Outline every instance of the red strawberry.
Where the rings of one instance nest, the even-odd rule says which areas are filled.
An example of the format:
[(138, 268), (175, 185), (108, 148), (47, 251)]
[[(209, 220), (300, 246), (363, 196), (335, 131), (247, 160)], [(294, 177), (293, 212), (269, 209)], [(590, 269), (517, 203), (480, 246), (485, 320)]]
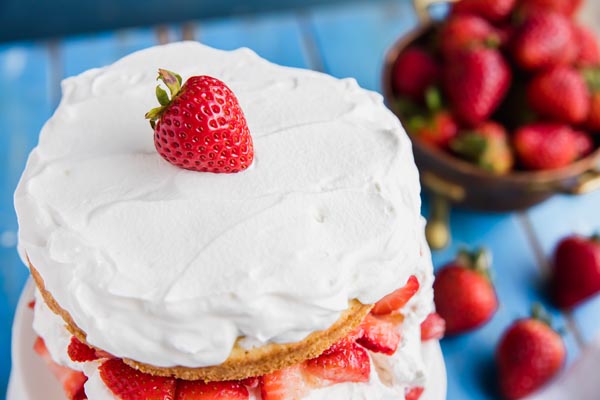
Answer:
[(387, 295), (376, 303), (372, 309), (371, 313), (375, 315), (380, 315), (389, 314), (400, 309), (406, 305), (411, 298), (416, 294), (420, 286), (419, 282), (415, 276), (411, 276), (403, 287)]
[(498, 366), (500, 386), (502, 392), (507, 399), (519, 399), (526, 396), (540, 388), (556, 375), (562, 367), (565, 359), (566, 350), (560, 335), (551, 328), (547, 322), (534, 318), (517, 320), (510, 326), (501, 339), (496, 350), (496, 361)]
[(511, 81), (511, 70), (499, 51), (492, 49), (478, 49), (480, 50), (464, 51), (454, 54), (444, 71), (444, 88), (452, 109), (456, 117), (465, 124), (469, 126), (475, 126), (487, 120), (496, 109), (506, 94)]
[(545, 68), (561, 65), (570, 64), (575, 61), (579, 51), (575, 39), (571, 21), (561, 14), (550, 12), (536, 12), (528, 15), (516, 33), (513, 39), (513, 54), (516, 61), (522, 68), (529, 70)]
[(58, 364), (52, 359), (42, 338), (38, 337), (34, 344), (34, 350), (46, 363), (55, 377), (61, 384), (68, 400), (83, 400), (88, 398), (85, 394), (84, 385), (87, 380), (87, 378), (82, 372), (76, 371)]
[(363, 321), (359, 327), (361, 334), (357, 339), (357, 343), (372, 351), (390, 355), (395, 353), (401, 340), (401, 336), (397, 329), (391, 322), (381, 319), (369, 314)]
[(27, 304), (28, 308), (29, 308), (33, 310), (35, 306), (36, 301), (34, 300), (32, 300)]
[(176, 379), (154, 376), (143, 373), (128, 366), (120, 359), (114, 358), (104, 362), (99, 368), (100, 376), (107, 387), (115, 396), (122, 400), (175, 400)]
[(356, 343), (346, 340), (342, 340), (332, 346), (318, 357), (307, 361), (304, 364), (305, 371), (315, 378), (318, 386), (327, 386), (331, 384), (346, 382), (368, 382), (370, 375), (370, 359), (366, 350)]
[(496, 48), (500, 45), (501, 38), (499, 32), (489, 23), (484, 19), (478, 16), (466, 14), (451, 17), (444, 25), (440, 32), (440, 45), (442, 53), (445, 57), (449, 58), (455, 53), (459, 51), (485, 47)]
[(591, 94), (590, 99), (590, 110), (585, 123), (585, 126), (594, 133), (600, 133), (600, 90)]
[(453, 335), (463, 333), (474, 329), (486, 323), (494, 314), (498, 307), (498, 303), (495, 291), (489, 277), (489, 256), (485, 250), (480, 249), (472, 253), (462, 250), (457, 256), (456, 260), (446, 265), (437, 271), (434, 286), (434, 298), (437, 312), (446, 321), (446, 334)]
[(537, 75), (530, 83), (527, 89), (527, 98), (532, 109), (544, 117), (560, 122), (572, 124), (578, 124), (584, 121), (588, 114), (589, 110), (589, 104), (588, 91), (585, 81), (579, 72), (572, 68), (567, 66), (558, 66)]
[(521, 4), (525, 9), (529, 8), (535, 10), (542, 10), (553, 11), (564, 15), (570, 17), (574, 15), (579, 8), (583, 1), (584, 0), (521, 0)]
[(497, 22), (506, 19), (511, 13), (516, 2), (516, 0), (463, 0), (453, 4), (452, 11), (453, 14), (473, 14), (478, 15), (490, 21)]
[(239, 382), (243, 385), (250, 388), (254, 388), (258, 387), (260, 380), (260, 378), (258, 377), (250, 377), (242, 380)]
[(579, 155), (579, 146), (571, 128), (565, 125), (553, 123), (535, 123), (518, 128), (513, 137), (514, 148), (521, 163), (525, 168), (535, 170), (544, 170), (561, 168), (575, 161)]
[(425, 92), (427, 88), (435, 84), (439, 74), (439, 69), (438, 65), (430, 53), (419, 47), (413, 46), (403, 51), (399, 56), (394, 65), (393, 70), (392, 84), (397, 94), (407, 96), (413, 100), (417, 101), (421, 101), (424, 97)]
[(578, 154), (578, 158), (584, 157), (590, 154), (594, 149), (594, 143), (590, 136), (586, 132), (580, 131), (573, 131), (574, 140), (576, 145)]
[(190, 381), (178, 380), (176, 388), (176, 400), (249, 400), (249, 393), (247, 388), (238, 382), (214, 382), (206, 383), (202, 381)]
[(94, 349), (83, 343), (73, 336), (70, 343), (68, 347), (68, 354), (71, 360), (75, 362), (81, 362), (92, 361), (98, 359), (95, 349)]
[(171, 94), (171, 100), (162, 88), (157, 87), (157, 96), (161, 105), (146, 114), (155, 132), (154, 140), (156, 149), (166, 161), (179, 167), (192, 170), (219, 173), (235, 173), (248, 168), (252, 163), (254, 157), (253, 144), (244, 115), (234, 94), (224, 83), (215, 78), (207, 76), (196, 76), (189, 78), (181, 87), (181, 76), (160, 68), (159, 79), (165, 83)]
[(446, 324), (444, 319), (437, 313), (434, 312), (429, 314), (425, 320), (421, 324), (421, 340), (424, 341), (435, 339), (438, 340), (444, 337)]
[(458, 137), (452, 140), (450, 147), (455, 153), (489, 171), (496, 174), (504, 174), (510, 171), (514, 163), (514, 159), (506, 130), (500, 125), (491, 121), (487, 121), (471, 130), (462, 132)]
[(573, 27), (575, 36), (579, 47), (578, 56), (576, 62), (578, 66), (585, 67), (594, 66), (600, 64), (600, 48), (598, 44), (598, 40), (595, 32), (588, 28), (587, 27), (574, 25)]
[(556, 304), (563, 308), (570, 308), (582, 302), (600, 291), (600, 236), (587, 237), (576, 235), (572, 235), (561, 240), (554, 253), (554, 265), (551, 280), (552, 296)]
[(265, 375), (260, 378), (260, 391), (262, 400), (278, 400), (301, 399), (308, 393), (308, 388), (302, 370), (301, 366), (297, 365), (277, 371), (273, 373)]
[(452, 139), (456, 137), (459, 127), (453, 117), (449, 112), (443, 110), (436, 112), (431, 116), (418, 115), (408, 119), (406, 127), (410, 135), (429, 145), (440, 148), (446, 148)]
[(405, 400), (419, 400), (424, 392), (424, 388), (422, 387), (413, 387), (406, 392), (405, 396)]

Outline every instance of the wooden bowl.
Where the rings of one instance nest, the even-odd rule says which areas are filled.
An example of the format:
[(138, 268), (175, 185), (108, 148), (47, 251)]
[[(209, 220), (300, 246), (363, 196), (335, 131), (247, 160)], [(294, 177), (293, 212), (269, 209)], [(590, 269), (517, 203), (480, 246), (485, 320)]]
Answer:
[[(441, 150), (427, 145), (418, 140), (412, 140), (415, 160), (420, 171), (422, 184), (425, 189), (434, 195), (433, 208), (428, 229), (428, 238), (433, 248), (441, 248), (447, 244), (449, 237), (447, 230), (447, 212), (443, 211), (449, 207), (444, 202), (471, 209), (491, 211), (507, 211), (524, 209), (541, 202), (558, 193), (577, 194), (584, 194), (600, 188), (600, 149), (596, 149), (592, 154), (570, 165), (560, 169), (547, 171), (514, 171), (506, 175), (494, 175), (472, 164)], [(392, 86), (392, 68), (398, 56), (403, 50), (423, 37), (435, 28), (435, 23), (425, 19), (420, 27), (400, 38), (388, 51), (385, 58), (382, 80), (384, 98), (390, 107), (393, 103), (395, 96)]]

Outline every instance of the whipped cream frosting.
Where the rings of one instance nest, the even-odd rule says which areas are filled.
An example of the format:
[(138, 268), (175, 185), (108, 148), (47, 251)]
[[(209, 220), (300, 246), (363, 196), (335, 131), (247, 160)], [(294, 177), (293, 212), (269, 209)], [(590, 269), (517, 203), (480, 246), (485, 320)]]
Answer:
[[(403, 398), (406, 388), (417, 386), (427, 387), (435, 383), (428, 379), (423, 354), (423, 345), (420, 340), (420, 327), (418, 323), (402, 323), (401, 329), (402, 341), (396, 353), (391, 356), (369, 352), (371, 359), (371, 368), (370, 381), (363, 383), (341, 383), (322, 388), (310, 390), (303, 400), (329, 400), (333, 399), (356, 400), (396, 400)], [(40, 294), (36, 290), (36, 302), (34, 316), (34, 329), (44, 340), (51, 356), (58, 364), (83, 372), (88, 378), (85, 387), (86, 394), (89, 400), (118, 400), (104, 383), (99, 373), (99, 362), (95, 361), (80, 363), (72, 362), (68, 356), (67, 351), (71, 336), (60, 317), (54, 314), (45, 304)], [(417, 296), (416, 304), (421, 304), (432, 300), (424, 293)], [(261, 400), (260, 390), (250, 390), (250, 400)]]
[[(90, 343), (115, 355), (162, 367), (176, 366), (201, 367), (223, 362), (240, 336), (255, 344), (295, 342), (312, 332), (329, 327), (354, 298), (371, 304), (405, 283), (411, 274), (431, 274), (420, 253), (422, 232), (418, 178), (409, 141), (397, 118), (383, 106), (381, 95), (361, 89), (353, 79), (338, 80), (325, 74), (273, 65), (246, 48), (226, 53), (189, 41), (139, 51), (105, 68), (94, 69), (62, 82), (63, 101), (41, 132), (39, 143), (30, 156), (14, 197), (19, 223), (19, 247), (22, 259), (28, 258), (44, 278), (46, 287), (86, 334)], [(235, 174), (213, 174), (182, 170), (165, 162), (154, 148), (152, 131), (143, 115), (155, 105), (156, 70), (160, 67), (176, 71), (184, 77), (206, 74), (223, 80), (238, 97), (255, 144), (255, 161), (248, 170)]]

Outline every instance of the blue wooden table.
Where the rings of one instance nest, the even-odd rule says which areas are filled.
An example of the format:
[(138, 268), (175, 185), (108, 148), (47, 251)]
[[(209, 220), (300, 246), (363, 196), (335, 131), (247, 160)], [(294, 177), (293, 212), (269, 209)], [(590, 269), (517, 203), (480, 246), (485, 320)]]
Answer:
[[(0, 394), (5, 393), (10, 367), (10, 337), (12, 318), (18, 297), (27, 277), (27, 270), (21, 265), (16, 252), (17, 223), (12, 204), (12, 195), (29, 152), (36, 144), (39, 130), (56, 106), (60, 96), (60, 79), (91, 68), (108, 64), (133, 51), (164, 42), (192, 38), (221, 49), (231, 49), (247, 46), (271, 61), (285, 65), (321, 70), (338, 77), (355, 77), (363, 87), (379, 91), (381, 62), (386, 49), (395, 39), (415, 26), (417, 19), (409, 0), (315, 6), (299, 11), (198, 21), (179, 25), (127, 30), (46, 41), (9, 43), (0, 45), (0, 210), (0, 385)], [(526, 315), (533, 301), (546, 302), (541, 287), (548, 268), (548, 257), (559, 238), (574, 231), (588, 233), (600, 227), (600, 192), (580, 198), (557, 197), (526, 212), (505, 214), (489, 214), (455, 210), (452, 215), (453, 244), (444, 251), (434, 253), (434, 262), (438, 267), (451, 258), (461, 244), (488, 246), (494, 253), (495, 280), (501, 306), (491, 323), (476, 333), (443, 341), (449, 380), (449, 399), (494, 399), (493, 351), (501, 332), (515, 318)], [(551, 308), (556, 322), (564, 328), (570, 363), (593, 337), (600, 333), (600, 296), (580, 307), (570, 315)], [(427, 214), (427, 198), (424, 198), (424, 213)]]

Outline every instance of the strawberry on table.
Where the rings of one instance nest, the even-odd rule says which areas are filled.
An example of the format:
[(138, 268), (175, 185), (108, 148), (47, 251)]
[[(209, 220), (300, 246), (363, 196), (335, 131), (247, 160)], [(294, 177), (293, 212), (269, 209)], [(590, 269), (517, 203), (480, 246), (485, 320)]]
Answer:
[(428, 315), (426, 319), (422, 322), (420, 327), (421, 331), (421, 340), (424, 341), (436, 339), (437, 340), (442, 339), (445, 333), (446, 328), (446, 324), (444, 319), (437, 313), (433, 312)]
[(416, 294), (420, 286), (418, 279), (414, 276), (410, 276), (406, 284), (402, 287), (387, 295), (376, 303), (371, 311), (372, 315), (385, 315), (399, 310), (406, 305), (411, 298)]
[(100, 377), (111, 392), (121, 400), (173, 400), (175, 397), (176, 379), (154, 376), (143, 373), (128, 366), (120, 359), (115, 358), (105, 361), (99, 368)]
[(37, 337), (33, 347), (35, 352), (43, 359), (55, 377), (61, 384), (68, 400), (83, 400), (87, 399), (84, 388), (84, 385), (87, 380), (87, 378), (82, 372), (73, 370), (69, 368), (61, 366), (54, 361), (49, 353), (44, 341), (41, 337)]
[(504, 20), (510, 15), (516, 3), (516, 0), (463, 0), (453, 4), (452, 9), (452, 14), (473, 14), (478, 15), (490, 21), (497, 22)]
[(262, 376), (259, 383), (260, 391), (262, 400), (277, 400), (300, 399), (304, 397), (308, 392), (309, 388), (300, 365), (290, 367)]
[(238, 382), (212, 382), (206, 383), (202, 381), (190, 381), (178, 380), (176, 386), (176, 396), (175, 400), (249, 400), (249, 393), (247, 388)]
[(170, 91), (171, 99), (159, 85), (156, 89), (157, 97), (161, 106), (153, 109), (146, 114), (155, 132), (154, 140), (156, 149), (161, 156), (170, 163), (181, 168), (198, 171), (221, 173), (235, 173), (246, 169), (251, 165), (254, 157), (253, 143), (244, 115), (234, 94), (221, 80), (207, 76), (192, 76), (182, 85), (181, 76), (160, 68), (158, 80), (162, 80)]
[(571, 67), (567, 66), (557, 66), (541, 73), (535, 76), (528, 86), (527, 93), (527, 98), (532, 109), (542, 116), (550, 120), (576, 125), (584, 121), (588, 115), (589, 109), (589, 95), (585, 80), (578, 71)]
[(514, 160), (507, 132), (501, 125), (492, 121), (487, 121), (471, 130), (465, 131), (451, 141), (450, 146), (453, 152), (474, 163), (488, 171), (497, 174), (504, 174), (509, 172), (513, 168)]
[(434, 291), (434, 299), (437, 312), (446, 321), (446, 334), (451, 335), (460, 334), (474, 329), (486, 323), (494, 314), (498, 307), (498, 302), (494, 288), (489, 277), (489, 255), (484, 249), (479, 249), (474, 252), (469, 252), (465, 250), (460, 251), (455, 260), (437, 271), (433, 287)]
[(356, 342), (369, 350), (390, 355), (395, 353), (401, 340), (401, 336), (394, 324), (384, 319), (380, 319), (370, 314), (363, 320), (359, 328), (361, 333), (357, 339)]
[(509, 327), (500, 340), (496, 350), (496, 362), (498, 367), (500, 387), (503, 394), (507, 399), (520, 399), (532, 393), (550, 381), (563, 367), (566, 351), (562, 338), (557, 332), (553, 330), (548, 321), (541, 318), (538, 311), (534, 311), (533, 317), (516, 321)]
[(439, 34), (440, 46), (442, 54), (447, 58), (451, 57), (455, 53), (461, 50), (466, 50), (485, 47), (492, 48), (498, 48), (501, 43), (501, 36), (497, 29), (484, 19), (475, 15), (465, 14), (451, 17), (442, 27)]
[(346, 340), (342, 340), (332, 346), (318, 357), (304, 362), (304, 368), (306, 373), (310, 374), (317, 386), (326, 386), (337, 383), (350, 382), (365, 382), (369, 381), (370, 373), (370, 359), (366, 350), (361, 346), (351, 341)]
[(522, 166), (528, 169), (537, 170), (547, 170), (560, 168), (570, 164), (579, 157), (581, 149), (573, 130), (569, 126), (556, 123), (534, 123), (522, 127), (517, 130), (514, 135), (513, 140), (515, 151)]
[(554, 263), (551, 278), (551, 291), (554, 302), (561, 308), (571, 308), (600, 292), (600, 235), (589, 237), (577, 235), (571, 235), (561, 240), (554, 253)]
[(402, 52), (399, 56), (394, 65), (392, 75), (392, 85), (397, 94), (406, 96), (417, 102), (422, 101), (427, 89), (436, 83), (439, 73), (439, 67), (432, 55), (423, 48), (416, 46), (412, 46)]
[(457, 119), (468, 126), (476, 126), (487, 120), (500, 104), (507, 92), (512, 78), (511, 70), (499, 50), (483, 48), (483, 49), (468, 50), (455, 53), (448, 62), (443, 74), (444, 90), (452, 110)]
[(525, 20), (515, 34), (512, 44), (512, 51), (515, 61), (523, 68), (527, 70), (541, 69), (561, 65), (573, 64), (578, 55), (579, 49), (575, 37), (572, 22), (563, 15), (553, 12), (536, 12), (527, 15)]

